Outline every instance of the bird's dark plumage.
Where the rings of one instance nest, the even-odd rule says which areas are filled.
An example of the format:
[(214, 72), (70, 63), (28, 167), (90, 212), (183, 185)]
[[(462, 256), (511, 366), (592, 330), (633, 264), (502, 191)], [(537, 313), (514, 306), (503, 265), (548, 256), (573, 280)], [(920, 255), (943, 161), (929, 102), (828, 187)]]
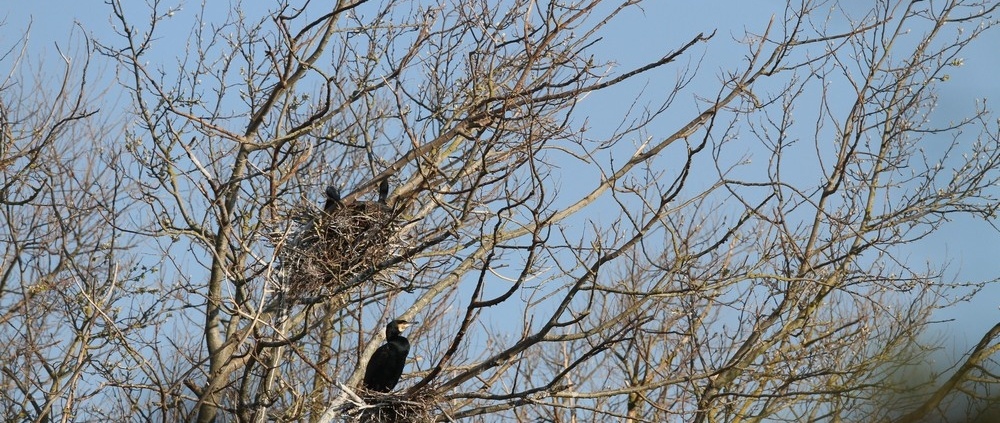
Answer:
[[(335, 186), (328, 186), (325, 190), (326, 200), (324, 204), (324, 211), (327, 213), (331, 213), (344, 206), (340, 191)], [(379, 208), (384, 209), (388, 208), (386, 207), (389, 191), (389, 183), (387, 178), (381, 181), (378, 186), (378, 200), (375, 204)], [(357, 204), (366, 204), (367, 202), (354, 203)]]
[(401, 377), (410, 346), (408, 340), (400, 334), (407, 327), (416, 322), (397, 319), (389, 323), (386, 328), (386, 344), (379, 347), (368, 361), (364, 377), (363, 386), (367, 389), (379, 392), (389, 392), (395, 387)]
[(330, 213), (342, 206), (341, 196), (339, 190), (333, 186), (329, 186), (325, 189), (325, 193), (327, 197), (326, 201), (324, 205), (324, 210), (326, 213)]
[(379, 183), (378, 188), (378, 201), (380, 204), (385, 205), (388, 197), (389, 189), (389, 185), (388, 178), (385, 178)]

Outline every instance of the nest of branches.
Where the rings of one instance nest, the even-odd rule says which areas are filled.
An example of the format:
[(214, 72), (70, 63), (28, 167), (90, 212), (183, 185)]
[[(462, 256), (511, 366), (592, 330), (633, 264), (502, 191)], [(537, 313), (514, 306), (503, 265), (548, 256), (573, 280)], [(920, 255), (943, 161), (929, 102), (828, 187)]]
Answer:
[(377, 276), (378, 267), (395, 249), (396, 227), (392, 210), (383, 203), (364, 201), (346, 205), (340, 204), (321, 211), (311, 210), (305, 213), (301, 230), (283, 246), (282, 263), (289, 293), (298, 295), (311, 294), (325, 289), (329, 293), (337, 293)]
[(435, 395), (431, 390), (424, 389), (412, 394), (402, 395), (404, 394), (383, 393), (361, 390), (357, 392), (365, 398), (365, 403), (359, 404), (348, 413), (349, 421), (353, 422), (376, 423), (402, 423), (433, 422), (436, 418), (435, 411), (439, 402), (444, 399), (439, 395)]

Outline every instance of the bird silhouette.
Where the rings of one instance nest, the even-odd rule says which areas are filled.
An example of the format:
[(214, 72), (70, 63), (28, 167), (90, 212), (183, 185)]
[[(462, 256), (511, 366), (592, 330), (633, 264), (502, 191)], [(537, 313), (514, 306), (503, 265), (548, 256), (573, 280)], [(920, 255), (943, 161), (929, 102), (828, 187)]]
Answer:
[[(351, 205), (355, 212), (363, 212), (368, 208), (374, 208), (384, 210), (388, 209), (387, 202), (389, 191), (389, 183), (387, 178), (381, 180), (378, 186), (378, 201), (373, 203), (365, 201), (357, 202)], [(331, 185), (326, 188), (324, 192), (326, 196), (326, 200), (323, 207), (324, 211), (329, 214), (345, 206), (339, 189)]]
[(328, 186), (325, 190), (326, 197), (326, 201), (324, 205), (324, 211), (327, 213), (331, 213), (339, 208), (343, 206), (340, 193), (336, 187), (332, 186)]
[(390, 392), (397, 384), (401, 377), (410, 346), (409, 341), (400, 333), (415, 322), (398, 319), (390, 322), (386, 327), (386, 343), (379, 347), (368, 361), (362, 386), (369, 390), (380, 392)]

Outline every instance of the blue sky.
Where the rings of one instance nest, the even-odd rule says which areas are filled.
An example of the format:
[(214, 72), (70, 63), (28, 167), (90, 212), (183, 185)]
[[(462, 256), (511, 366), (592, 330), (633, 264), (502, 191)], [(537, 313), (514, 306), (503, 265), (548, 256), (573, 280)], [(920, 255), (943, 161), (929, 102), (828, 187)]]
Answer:
[[(695, 52), (704, 59), (696, 83), (707, 84), (717, 82), (721, 67), (743, 48), (733, 39), (740, 37), (745, 29), (760, 32), (772, 14), (780, 14), (783, 3), (771, 1), (661, 1), (649, 2), (641, 10), (631, 10), (609, 27), (598, 49), (615, 58), (623, 69), (650, 60), (650, 51), (662, 51), (665, 46), (673, 46), (699, 32), (718, 31), (712, 42), (699, 46)], [(0, 15), (4, 24), (0, 28), (0, 46), (10, 46), (23, 36), (30, 26), (28, 61), (44, 60), (46, 68), (57, 61), (55, 44), (65, 47), (67, 36), (80, 37), (81, 31), (73, 25), (79, 21), (84, 31), (103, 37), (110, 37), (109, 7), (101, 1), (42, 1), (8, 2), (8, 9)], [(963, 217), (947, 224), (936, 233), (908, 247), (906, 254), (912, 264), (949, 262), (948, 275), (959, 281), (978, 281), (996, 278), (1000, 273), (997, 257), (1000, 250), (1000, 235), (987, 222)], [(973, 45), (963, 54), (964, 66), (953, 69), (950, 79), (939, 86), (939, 105), (932, 119), (942, 123), (955, 120), (970, 113), (978, 100), (987, 99), (988, 106), (1000, 100), (1000, 84), (996, 83), (996, 70), (1000, 68), (1000, 33), (994, 32)], [(983, 332), (1000, 320), (1000, 286), (993, 285), (970, 301), (940, 313), (940, 319), (956, 319), (939, 327), (951, 352), (960, 352), (976, 342)], [(177, 31), (189, 31), (200, 5), (192, 2), (176, 12)], [(633, 91), (665, 89), (673, 80), (639, 79), (632, 83)], [(615, 124), (614, 120), (604, 121), (595, 113), (591, 121), (597, 131), (604, 129), (601, 125)], [(225, 2), (215, 2), (211, 5), (221, 13), (228, 11)], [(178, 32), (177, 42), (183, 42), (187, 32)], [(614, 104), (612, 99), (602, 99), (602, 104)], [(163, 60), (169, 64), (174, 60), (170, 57)], [(628, 97), (626, 89), (619, 94)], [(111, 73), (105, 68), (105, 78)]]

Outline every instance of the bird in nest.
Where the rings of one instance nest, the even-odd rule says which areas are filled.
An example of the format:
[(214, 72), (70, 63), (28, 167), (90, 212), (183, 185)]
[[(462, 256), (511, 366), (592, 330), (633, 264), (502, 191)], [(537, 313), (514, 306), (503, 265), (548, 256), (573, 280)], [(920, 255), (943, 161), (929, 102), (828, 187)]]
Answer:
[(363, 381), (363, 387), (369, 390), (386, 393), (391, 391), (398, 383), (401, 377), (410, 347), (408, 339), (402, 335), (402, 331), (415, 323), (399, 318), (388, 323), (386, 327), (386, 343), (380, 346), (368, 361)]

